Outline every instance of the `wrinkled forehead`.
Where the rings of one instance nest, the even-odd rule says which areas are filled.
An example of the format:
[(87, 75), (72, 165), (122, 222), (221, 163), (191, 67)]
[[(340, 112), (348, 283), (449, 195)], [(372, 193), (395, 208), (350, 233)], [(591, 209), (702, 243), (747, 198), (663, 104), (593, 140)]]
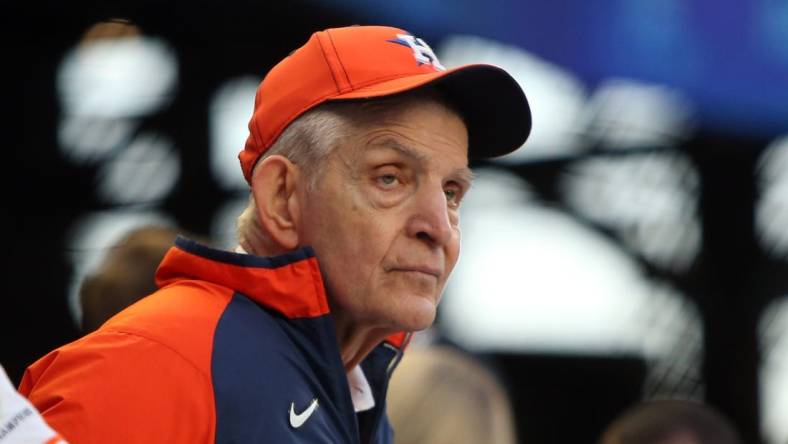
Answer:
[[(426, 148), (450, 147), (462, 152), (467, 160), (468, 146), (468, 128), (460, 113), (440, 101), (421, 98), (390, 103), (375, 103), (363, 104), (349, 116), (350, 138), (354, 140), (353, 148), (359, 154), (363, 153), (367, 145), (383, 144), (395, 149), (413, 145), (417, 147), (422, 144)], [(397, 139), (402, 139), (400, 143), (395, 143)]]

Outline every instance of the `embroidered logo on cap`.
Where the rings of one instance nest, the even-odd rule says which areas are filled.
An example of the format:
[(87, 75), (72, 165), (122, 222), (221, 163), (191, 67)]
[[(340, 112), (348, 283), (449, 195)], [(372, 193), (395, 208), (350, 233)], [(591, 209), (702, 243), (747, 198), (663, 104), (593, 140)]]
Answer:
[(388, 40), (388, 42), (394, 43), (410, 47), (412, 50), (415, 58), (419, 65), (426, 64), (432, 65), (437, 71), (444, 71), (446, 69), (440, 62), (434, 52), (425, 41), (410, 34), (397, 34), (397, 39), (392, 40)]

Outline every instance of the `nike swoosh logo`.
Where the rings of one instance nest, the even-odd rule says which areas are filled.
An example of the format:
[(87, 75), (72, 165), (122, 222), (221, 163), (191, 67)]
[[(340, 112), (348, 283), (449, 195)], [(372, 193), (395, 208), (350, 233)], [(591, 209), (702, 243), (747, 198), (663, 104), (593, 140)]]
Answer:
[(289, 413), (289, 420), (290, 424), (293, 428), (297, 428), (301, 427), (314, 412), (318, 406), (318, 401), (316, 397), (307, 408), (302, 412), (296, 415), (295, 409), (294, 402), (291, 402)]

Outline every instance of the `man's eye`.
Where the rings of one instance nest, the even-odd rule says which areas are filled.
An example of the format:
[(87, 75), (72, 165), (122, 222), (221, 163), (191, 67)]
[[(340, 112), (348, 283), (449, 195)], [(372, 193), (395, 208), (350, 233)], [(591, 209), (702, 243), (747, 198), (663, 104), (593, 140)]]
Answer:
[(455, 189), (450, 188), (443, 191), (446, 197), (448, 203), (455, 206), (459, 205), (459, 203), (461, 196), (459, 191)]
[(390, 186), (395, 184), (398, 180), (397, 176), (392, 174), (385, 174), (387, 175), (382, 175), (377, 178), (378, 182), (381, 184), (385, 186)]

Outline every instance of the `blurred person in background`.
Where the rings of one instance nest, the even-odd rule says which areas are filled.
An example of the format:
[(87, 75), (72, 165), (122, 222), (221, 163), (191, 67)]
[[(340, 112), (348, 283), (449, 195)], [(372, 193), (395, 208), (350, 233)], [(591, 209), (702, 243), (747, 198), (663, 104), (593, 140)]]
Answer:
[(687, 400), (666, 399), (648, 401), (638, 404), (624, 412), (611, 423), (602, 435), (599, 444), (742, 444), (738, 433), (729, 420), (712, 407), (699, 402)]
[(238, 247), (232, 252), (213, 249), (180, 236), (157, 269), (158, 291), (119, 313), (94, 332), (43, 357), (27, 369), (19, 388), (65, 438), (78, 443), (130, 442), (205, 443), (212, 442), (391, 443), (394, 436), (385, 413), (388, 381), (410, 333), (431, 326), (443, 288), (459, 256), (459, 204), (472, 183), (468, 158), (489, 158), (512, 152), (524, 143), (530, 131), (530, 109), (520, 86), (507, 72), (489, 65), (468, 65), (446, 71), (426, 42), (396, 27), (355, 26), (318, 32), (268, 73), (258, 89), (246, 144), (239, 156), (243, 173), (250, 186), (249, 204), (238, 220)]
[(490, 371), (469, 355), (447, 345), (410, 346), (392, 378), (388, 393), (388, 413), (394, 428), (396, 444), (417, 444), (421, 443), (440, 444), (516, 444), (512, 409), (503, 387)]
[(79, 295), (82, 312), (81, 329), (86, 333), (96, 330), (105, 322), (113, 316), (138, 300), (154, 292), (157, 288), (155, 281), (155, 273), (159, 264), (173, 243), (179, 232), (176, 228), (161, 226), (145, 226), (129, 231), (108, 250), (99, 267), (96, 271), (85, 277), (80, 287)]

